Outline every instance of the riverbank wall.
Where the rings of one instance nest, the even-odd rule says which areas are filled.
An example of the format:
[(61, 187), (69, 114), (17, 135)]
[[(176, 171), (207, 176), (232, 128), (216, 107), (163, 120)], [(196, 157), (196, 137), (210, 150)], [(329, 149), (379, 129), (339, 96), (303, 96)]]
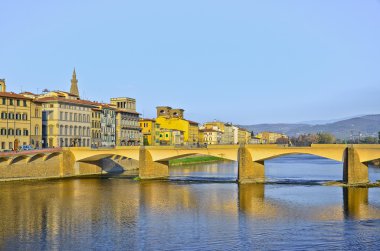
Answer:
[(131, 170), (138, 169), (138, 161), (126, 158), (122, 159), (114, 160), (107, 158), (101, 160), (90, 162), (76, 162), (72, 153), (67, 150), (63, 150), (47, 158), (43, 156), (36, 157), (20, 156), (18, 160), (10, 162), (8, 161), (0, 161), (0, 181), (22, 180), (35, 179), (40, 179), (61, 178), (92, 175), (98, 175), (108, 173), (116, 173)]

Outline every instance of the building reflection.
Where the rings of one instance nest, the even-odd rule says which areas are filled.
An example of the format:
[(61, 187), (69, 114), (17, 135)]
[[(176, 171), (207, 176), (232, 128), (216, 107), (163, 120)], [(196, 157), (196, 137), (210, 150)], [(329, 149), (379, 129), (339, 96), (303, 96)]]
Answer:
[[(69, 180), (57, 181), (16, 183), (2, 184), (0, 192), (0, 212), (1, 216), (0, 233), (0, 249), (39, 249), (42, 243), (47, 243), (51, 246), (57, 245), (68, 238), (75, 239), (78, 235), (78, 230), (83, 235), (90, 235), (93, 231), (110, 232), (110, 225), (116, 230), (128, 224), (134, 224), (138, 221), (139, 195), (139, 188), (134, 185), (130, 186), (120, 182), (114, 182), (110, 185), (104, 184), (108, 181), (97, 179), (83, 180)], [(8, 244), (6, 240), (16, 240), (16, 247), (14, 242)], [(125, 194), (133, 194), (133, 198), (129, 199)]]
[[(279, 187), (261, 184), (242, 184), (238, 185), (222, 183), (185, 183), (156, 181), (138, 182), (122, 179), (74, 179), (69, 180), (34, 182), (5, 183), (0, 185), (0, 213), (1, 217), (0, 232), (0, 249), (45, 249), (40, 243), (45, 243), (52, 247), (56, 246), (70, 238), (73, 243), (81, 241), (77, 238), (98, 234), (106, 236), (110, 231), (123, 239), (127, 238), (129, 243), (140, 243), (138, 234), (126, 234), (127, 230), (134, 233), (138, 233), (138, 229), (152, 229), (154, 225), (165, 223), (168, 230), (176, 230), (178, 223), (184, 223), (202, 226), (210, 219), (214, 219), (216, 223), (223, 219), (221, 224), (238, 229), (240, 224), (248, 224), (247, 218), (264, 219), (291, 218), (305, 220), (336, 220), (341, 221), (348, 218), (360, 219), (378, 219), (380, 215), (380, 208), (369, 204), (369, 188), (343, 188), (343, 194), (339, 188), (330, 188), (343, 198), (334, 197), (330, 200), (323, 200), (323, 197), (300, 200), (295, 199), (296, 196), (307, 194), (301, 191), (297, 194), (295, 189), (309, 189), (305, 187), (291, 187), (287, 186)], [(8, 246), (16, 239), (20, 246)], [(292, 197), (286, 196), (288, 190), (296, 195)], [(21, 246), (29, 242), (31, 247)], [(159, 236), (160, 232), (153, 232)]]

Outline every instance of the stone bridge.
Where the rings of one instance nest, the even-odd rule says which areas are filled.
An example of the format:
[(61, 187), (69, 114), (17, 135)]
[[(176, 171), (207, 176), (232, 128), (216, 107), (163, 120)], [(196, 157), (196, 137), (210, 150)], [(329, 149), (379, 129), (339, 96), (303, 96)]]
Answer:
[(195, 148), (164, 146), (118, 147), (111, 149), (68, 148), (78, 162), (89, 162), (99, 160), (103, 158), (122, 159), (127, 158), (139, 161), (139, 175), (141, 179), (151, 179), (164, 178), (169, 176), (168, 164), (170, 160), (198, 154), (220, 157), (227, 160), (238, 161), (238, 179), (239, 183), (259, 182), (265, 182), (265, 168), (264, 161), (270, 159), (292, 154), (309, 154), (341, 162), (343, 163), (343, 181), (347, 184), (351, 185), (355, 184), (368, 183), (368, 162), (380, 158), (380, 145), (359, 145), (329, 144), (323, 145), (316, 144), (309, 147), (292, 147), (276, 145), (210, 145), (206, 148)]

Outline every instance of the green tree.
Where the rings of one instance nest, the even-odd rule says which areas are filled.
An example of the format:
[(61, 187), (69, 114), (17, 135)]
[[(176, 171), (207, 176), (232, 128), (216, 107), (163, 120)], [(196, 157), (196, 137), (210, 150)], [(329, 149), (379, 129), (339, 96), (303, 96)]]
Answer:
[(321, 132), (317, 134), (318, 138), (318, 143), (321, 144), (332, 144), (336, 143), (336, 139), (335, 136), (330, 133), (322, 132)]
[(367, 144), (375, 144), (379, 141), (378, 140), (376, 137), (372, 137), (368, 136), (369, 137), (366, 137), (360, 140), (360, 143)]

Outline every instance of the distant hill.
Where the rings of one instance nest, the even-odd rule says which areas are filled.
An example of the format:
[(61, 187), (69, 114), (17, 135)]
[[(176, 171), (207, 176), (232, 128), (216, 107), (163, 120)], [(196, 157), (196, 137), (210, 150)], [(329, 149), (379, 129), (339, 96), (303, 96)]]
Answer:
[(360, 133), (362, 137), (369, 136), (378, 137), (378, 133), (380, 130), (380, 113), (375, 115), (367, 115), (338, 121), (331, 123), (312, 125), (304, 123), (300, 123), (288, 124), (285, 123), (273, 124), (242, 125), (240, 126), (256, 133), (263, 131), (268, 131), (279, 132), (284, 133), (290, 136), (295, 136), (301, 134), (315, 133), (322, 132), (328, 132), (334, 134), (337, 138), (342, 139), (350, 139), (352, 134), (356, 139)]

